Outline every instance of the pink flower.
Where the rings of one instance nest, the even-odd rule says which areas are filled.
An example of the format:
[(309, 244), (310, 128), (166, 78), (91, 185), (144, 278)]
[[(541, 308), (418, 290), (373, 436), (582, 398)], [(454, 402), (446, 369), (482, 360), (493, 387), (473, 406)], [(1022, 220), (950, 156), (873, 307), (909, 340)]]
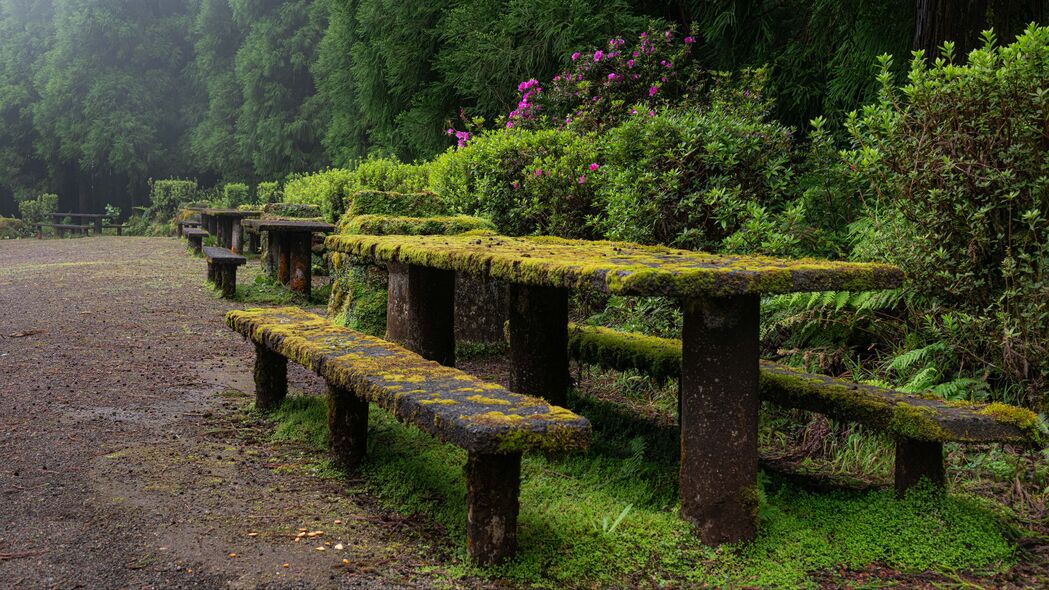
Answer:
[(506, 125), (506, 129), (507, 127), (509, 129), (514, 127), (514, 125), (513, 121), (507, 121)]
[(518, 189), (520, 185), (519, 181), (517, 181), (515, 180), (511, 185), (514, 190)]
[(591, 163), (589, 166), (589, 171), (593, 172), (597, 171), (600, 168), (599, 164), (595, 163)]
[(612, 81), (616, 79), (617, 77), (618, 76), (614, 73), (610, 73), (607, 78), (608, 78), (609, 81)]
[(535, 168), (534, 175), (537, 177), (541, 176), (543, 174), (543, 170), (541, 168), (537, 168), (536, 170)]
[(666, 31), (664, 34), (665, 39), (668, 41), (670, 41), (672, 37), (672, 35), (671, 31)]
[(595, 62), (599, 62), (604, 56), (604, 52), (600, 50), (597, 50), (594, 54), (593, 59)]
[(628, 68), (632, 68), (633, 67), (635, 62), (634, 61), (633, 59), (627, 61)]
[(655, 114), (654, 110), (649, 110), (648, 114), (650, 118), (655, 116)]
[(649, 89), (648, 93), (650, 97), (652, 97), (656, 95), (659, 89), (655, 86), (651, 86)]
[(646, 39), (647, 37), (647, 32), (643, 32), (640, 34), (640, 38), (642, 39)]
[(578, 52), (576, 52), (571, 55), (571, 57), (572, 61), (576, 61), (582, 55)]
[(691, 44), (695, 43), (695, 38), (691, 36), (688, 36), (684, 38), (684, 43), (687, 44)]
[(558, 75), (554, 77), (554, 81), (557, 82), (561, 80), (561, 76), (559, 75)]
[(454, 135), (455, 131), (453, 128), (449, 128), (446, 130), (446, 134), (450, 136), (453, 135)]
[(586, 176), (584, 175), (580, 175), (582, 176), (578, 177), (578, 182), (581, 186), (582, 185), (586, 183)]

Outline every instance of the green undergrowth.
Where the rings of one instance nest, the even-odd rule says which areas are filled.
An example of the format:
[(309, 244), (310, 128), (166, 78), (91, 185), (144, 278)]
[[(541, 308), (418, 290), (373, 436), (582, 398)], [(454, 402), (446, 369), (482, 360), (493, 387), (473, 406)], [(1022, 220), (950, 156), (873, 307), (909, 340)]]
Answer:
[[(306, 303), (313, 305), (323, 305), (327, 303), (330, 293), (331, 285), (326, 285), (312, 289), (311, 295), (308, 301), (304, 301), (304, 297), (300, 294), (279, 283), (266, 275), (258, 275), (251, 283), (238, 283), (233, 299), (238, 302), (268, 305), (282, 305)], [(215, 288), (215, 294), (220, 292)]]
[[(468, 564), (465, 552), (466, 494), (463, 470), (467, 453), (395, 421), (380, 409), (371, 411), (369, 459), (362, 469), (367, 488), (386, 504), (404, 514), (421, 514), (443, 526), (460, 557), (450, 570), (457, 575), (478, 575), (546, 588), (659, 587), (665, 585), (789, 588), (815, 586), (810, 574), (847, 568), (856, 571), (874, 563), (907, 572), (993, 571), (1008, 566), (1015, 556), (1011, 530), (987, 503), (967, 496), (941, 495), (931, 490), (917, 490), (899, 502), (891, 490), (814, 492), (774, 475), (761, 475), (759, 537), (752, 543), (714, 549), (701, 545), (677, 516), (677, 438), (674, 429), (656, 426), (606, 403), (575, 396), (572, 406), (594, 422), (594, 445), (588, 454), (557, 458), (526, 456), (523, 462), (518, 557), (509, 564), (479, 571)], [(320, 450), (327, 446), (326, 405), (323, 397), (291, 397), (275, 415), (274, 440), (304, 442)]]

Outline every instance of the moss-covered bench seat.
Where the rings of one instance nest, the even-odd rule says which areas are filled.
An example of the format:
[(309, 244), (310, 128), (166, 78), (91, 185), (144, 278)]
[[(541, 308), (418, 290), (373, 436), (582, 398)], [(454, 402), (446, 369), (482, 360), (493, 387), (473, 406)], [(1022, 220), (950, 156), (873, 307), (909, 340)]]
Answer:
[(589, 445), (591, 429), (588, 420), (538, 398), (510, 392), (498, 385), (485, 382), (456, 369), (427, 360), (395, 344), (332, 324), (328, 319), (293, 307), (234, 311), (226, 315), (227, 325), (256, 344), (256, 408), (266, 411), (279, 405), (287, 393), (287, 359), (313, 370), (327, 381), (329, 389), (329, 423), (332, 449), (338, 462), (350, 469), (360, 464), (366, 453), (368, 402), (375, 403), (404, 423), (413, 425), (444, 442), (464, 448), (469, 454), (466, 468), (468, 513), (468, 552), (478, 564), (497, 563), (515, 552), (521, 453), (530, 450), (559, 453), (582, 450)]
[[(1043, 441), (1036, 414), (1028, 410), (999, 403), (985, 404), (955, 403), (931, 396), (905, 393), (877, 386), (858, 384), (827, 376), (805, 373), (778, 363), (762, 360), (760, 364), (759, 389), (761, 399), (783, 407), (801, 409), (823, 414), (836, 420), (859, 423), (891, 434), (896, 441), (895, 486), (900, 496), (924, 478), (941, 486), (944, 482), (943, 447), (944, 442), (975, 443), (997, 442), (1039, 448)], [(618, 331), (600, 327), (572, 324), (569, 330), (569, 355), (578, 362), (619, 370), (636, 370), (659, 379), (676, 378), (680, 375), (682, 356), (681, 341)]]
[(187, 240), (191, 249), (194, 253), (201, 254), (202, 248), (203, 240), (211, 235), (206, 230), (199, 228), (187, 228), (183, 230), (183, 234)]
[(207, 280), (220, 289), (224, 298), (232, 299), (236, 290), (236, 273), (237, 267), (246, 264), (246, 257), (235, 254), (226, 248), (209, 246), (203, 248), (203, 255), (207, 262)]

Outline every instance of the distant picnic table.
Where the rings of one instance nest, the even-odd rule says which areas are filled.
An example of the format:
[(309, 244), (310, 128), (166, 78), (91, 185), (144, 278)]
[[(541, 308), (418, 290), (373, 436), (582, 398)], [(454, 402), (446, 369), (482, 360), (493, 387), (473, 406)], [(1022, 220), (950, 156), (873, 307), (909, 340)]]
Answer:
[(682, 518), (694, 524), (704, 542), (711, 545), (754, 538), (756, 530), (758, 445), (760, 296), (770, 294), (837, 290), (856, 291), (895, 288), (902, 284), (903, 272), (889, 265), (805, 260), (787, 260), (756, 256), (728, 256), (624, 243), (569, 240), (545, 237), (332, 235), (325, 240), (328, 248), (389, 266), (388, 338), (429, 359), (451, 366), (455, 364), (454, 289), (456, 272), (509, 282), (510, 390), (540, 396), (557, 405), (564, 405), (570, 383), (568, 349), (568, 300), (572, 289), (592, 289), (616, 295), (669, 297), (679, 299), (684, 316), (679, 409), (681, 433), (680, 493)]
[(241, 253), (243, 249), (243, 231), (241, 225), (242, 221), (247, 218), (259, 217), (262, 212), (246, 210), (222, 208), (204, 208), (199, 210), (202, 224), (209, 234), (215, 237), (216, 244), (228, 249), (237, 254)]
[(91, 225), (95, 228), (95, 235), (99, 236), (102, 235), (102, 228), (103, 220), (106, 216), (102, 214), (76, 213), (53, 213), (50, 215), (53, 220), (54, 224), (60, 224), (64, 219), (69, 218), (82, 221), (74, 225), (86, 226)]
[(334, 225), (322, 221), (287, 219), (246, 219), (241, 223), (251, 231), (257, 234), (263, 232), (267, 232), (267, 255), (270, 259), (269, 266), (275, 273), (277, 281), (306, 296), (310, 296), (312, 285), (312, 242), (314, 233), (331, 233), (334, 229)]

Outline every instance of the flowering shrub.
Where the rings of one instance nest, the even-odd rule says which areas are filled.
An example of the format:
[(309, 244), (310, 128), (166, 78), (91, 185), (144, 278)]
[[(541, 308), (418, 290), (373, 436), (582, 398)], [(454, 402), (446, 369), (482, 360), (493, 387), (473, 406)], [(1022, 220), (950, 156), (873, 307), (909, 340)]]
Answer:
[(776, 211), (791, 193), (794, 181), (792, 130), (766, 118), (768, 103), (761, 91), (764, 75), (759, 71), (736, 81), (724, 76), (718, 80), (704, 105), (662, 110), (652, 116), (634, 117), (600, 135), (606, 178), (600, 195), (604, 210), (600, 225), (608, 238), (671, 245), (681, 248), (719, 250), (724, 240), (739, 230), (748, 219), (762, 214), (765, 208)]
[(595, 203), (596, 187), (600, 184), (595, 174), (599, 167), (594, 139), (563, 130), (498, 129), (481, 133), (461, 148), (450, 150), (432, 162), (431, 189), (444, 201), (451, 212), (488, 217), (501, 232), (511, 235), (540, 233), (572, 237), (596, 237), (590, 224), (592, 216), (598, 212)]
[(572, 66), (558, 74), (544, 87), (534, 78), (518, 85), (520, 98), (517, 108), (508, 115), (505, 125), (510, 128), (570, 127), (584, 132), (606, 128), (633, 116), (651, 116), (659, 106), (672, 102), (679, 102), (701, 86), (704, 75), (693, 55), (694, 36), (679, 37), (673, 30), (643, 32), (631, 48), (621, 37), (609, 39), (606, 47), (592, 52), (571, 54)]

